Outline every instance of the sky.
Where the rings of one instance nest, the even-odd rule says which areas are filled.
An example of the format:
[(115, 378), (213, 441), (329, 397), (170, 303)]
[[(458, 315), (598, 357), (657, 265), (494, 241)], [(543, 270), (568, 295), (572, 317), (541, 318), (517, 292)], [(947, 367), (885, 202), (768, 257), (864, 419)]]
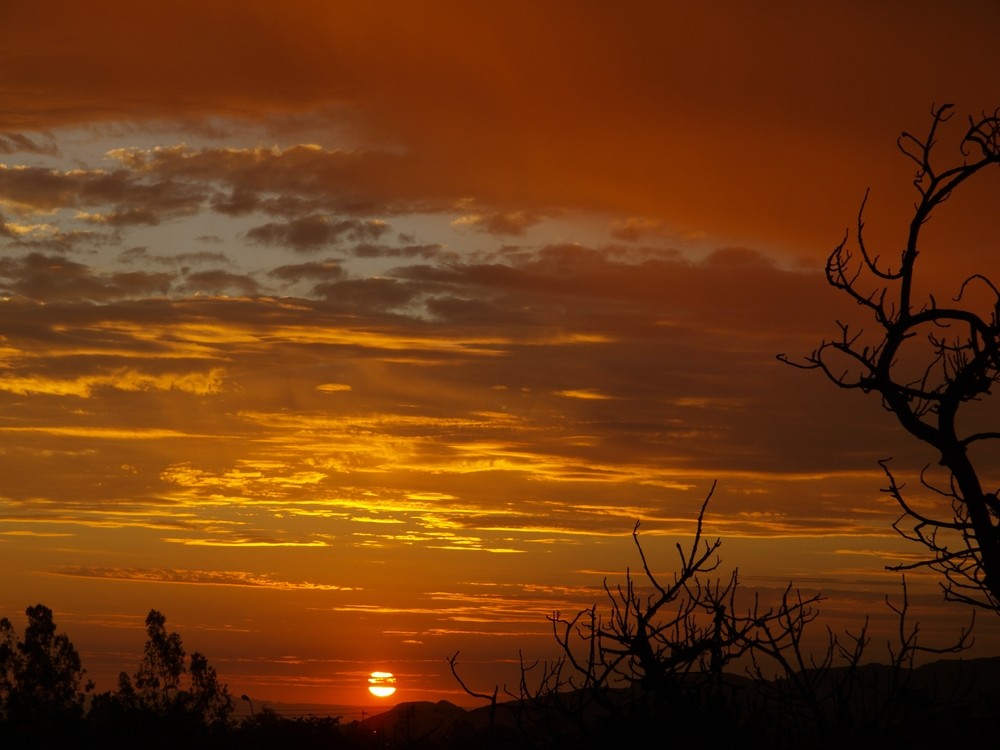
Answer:
[[(445, 659), (457, 651), (466, 678), (481, 690), (516, 679), (519, 653), (528, 661), (556, 655), (547, 615), (587, 608), (638, 562), (630, 535), (636, 520), (653, 567), (667, 576), (714, 482), (705, 533), (722, 537), (723, 569), (738, 567), (746, 590), (772, 596), (789, 582), (829, 596), (821, 609), (834, 628), (856, 628), (867, 614), (887, 633), (886, 595), (899, 596), (899, 576), (883, 569), (917, 554), (889, 528), (896, 514), (876, 459), (887, 457), (910, 485), (934, 456), (906, 436), (872, 396), (839, 391), (816, 374), (781, 365), (775, 354), (804, 355), (858, 311), (824, 284), (823, 262), (855, 224), (867, 189), (866, 234), (876, 252), (895, 258), (913, 208), (913, 166), (895, 148), (900, 131), (925, 134), (933, 105), (954, 102), (956, 115), (942, 136), (942, 161), (960, 159), (952, 140), (968, 117), (1000, 106), (994, 55), (1000, 12), (992, 2), (625, 2), (193, 2), (6, 0), (0, 62), (0, 452), (0, 612), (22, 628), (24, 608), (42, 601), (77, 646), (100, 691), (139, 664), (148, 609), (162, 610), (189, 650), (202, 650), (234, 693), (275, 701), (360, 704), (371, 670), (395, 672), (401, 700), (464, 699)], [(954, 197), (929, 224), (919, 289), (952, 296), (969, 273), (998, 274), (1000, 175), (994, 169)], [(949, 640), (969, 613), (942, 602), (932, 576), (910, 575), (911, 602), (928, 638)], [(974, 654), (1000, 654), (998, 623), (981, 616)], [(987, 422), (998, 412), (989, 400), (975, 406)]]

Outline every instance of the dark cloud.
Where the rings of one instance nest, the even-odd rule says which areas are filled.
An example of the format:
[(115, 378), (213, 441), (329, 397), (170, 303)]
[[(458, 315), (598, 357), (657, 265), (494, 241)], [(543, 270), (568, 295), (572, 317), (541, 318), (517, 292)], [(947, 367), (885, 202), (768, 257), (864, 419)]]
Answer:
[(173, 265), (202, 264), (211, 263), (216, 264), (228, 262), (228, 258), (224, 253), (208, 251), (184, 252), (175, 255), (153, 254), (145, 247), (134, 247), (119, 253), (117, 261), (124, 264), (129, 264), (141, 262), (146, 263), (154, 263), (162, 265)]
[(449, 253), (442, 244), (407, 244), (396, 246), (368, 243), (361, 243), (356, 245), (350, 251), (356, 257), (363, 258), (396, 257), (431, 259), (441, 259), (446, 256), (455, 257), (455, 253)]
[(213, 263), (224, 263), (230, 260), (224, 253), (209, 251), (199, 251), (197, 252), (182, 252), (172, 256), (177, 262), (188, 264)]
[(187, 183), (219, 186), (210, 201), (214, 210), (231, 216), (241, 216), (256, 212), (291, 217), (322, 210), (349, 216), (392, 215), (411, 212), (452, 210), (462, 193), (441, 190), (429, 184), (429, 178), (411, 160), (398, 153), (374, 150), (327, 149), (312, 145), (299, 144), (284, 148), (195, 148), (188, 146), (116, 150), (113, 155), (127, 170), (155, 183)]
[(305, 280), (333, 281), (341, 279), (345, 274), (344, 270), (338, 261), (324, 261), (280, 266), (270, 271), (268, 275), (286, 282), (295, 282)]
[(99, 246), (112, 244), (117, 240), (113, 235), (87, 230), (74, 230), (66, 231), (58, 227), (53, 227), (46, 225), (32, 229), (26, 232), (18, 231), (11, 231), (13, 225), (7, 225), (8, 236), (11, 240), (11, 246), (24, 250), (31, 250), (41, 252), (57, 252), (67, 254), (73, 253), (83, 246)]
[(641, 313), (644, 327), (660, 321), (670, 326), (684, 326), (692, 332), (724, 325), (727, 332), (757, 326), (759, 334), (820, 329), (822, 315), (817, 311), (816, 299), (830, 296), (818, 271), (799, 272), (780, 269), (755, 250), (729, 247), (712, 254), (701, 262), (691, 262), (670, 252), (635, 262), (616, 259), (615, 252), (574, 245), (552, 245), (537, 252), (507, 256), (508, 263), (457, 263), (412, 265), (393, 269), (392, 277), (407, 281), (439, 299), (433, 304), (439, 314), (465, 309), (464, 299), (487, 303), (502, 316), (502, 310), (533, 310), (539, 315), (564, 314), (570, 309), (577, 318), (602, 328), (620, 318), (636, 324), (636, 315)]
[(374, 312), (401, 308), (410, 304), (418, 294), (418, 289), (394, 279), (379, 278), (355, 279), (317, 284), (313, 289), (313, 294), (330, 302), (339, 307), (347, 307)]
[(132, 209), (116, 210), (107, 213), (93, 214), (83, 214), (77, 217), (87, 223), (117, 227), (137, 225), (154, 226), (160, 224), (160, 217), (152, 210), (145, 208), (130, 208)]
[[(322, 210), (327, 203), (320, 198), (302, 197), (297, 195), (260, 193), (240, 185), (234, 185), (228, 194), (216, 194), (211, 201), (211, 208), (218, 213), (235, 217), (245, 216), (255, 212), (278, 217), (294, 217)], [(225, 181), (234, 177), (221, 173), (218, 178)]]
[(5, 287), (8, 292), (34, 300), (47, 301), (89, 301), (100, 302), (117, 299), (168, 294), (174, 279), (172, 274), (143, 272), (105, 273), (96, 272), (86, 265), (68, 260), (64, 257), (33, 252), (18, 258), (3, 258), (0, 262), (0, 277), (6, 280)]
[(111, 211), (106, 215), (98, 211), (94, 216), (83, 216), (84, 220), (114, 225), (127, 224), (155, 224), (164, 217), (189, 215), (199, 209), (208, 194), (200, 186), (169, 180), (148, 181), (138, 177), (129, 170), (119, 169), (109, 172), (102, 170), (58, 170), (35, 167), (10, 167), (0, 164), (0, 200), (25, 212), (48, 212), (66, 208), (75, 208), (82, 211), (110, 207)]
[(213, 295), (226, 293), (234, 291), (239, 294), (246, 295), (256, 294), (259, 290), (259, 284), (251, 277), (222, 270), (208, 270), (186, 274), (178, 286), (181, 291), (188, 293)]
[(211, 208), (220, 213), (233, 216), (242, 216), (260, 210), (262, 201), (256, 193), (240, 188), (234, 188), (229, 195), (216, 194), (211, 201)]
[(51, 134), (46, 134), (40, 137), (36, 135), (30, 136), (19, 133), (0, 133), (0, 154), (29, 153), (53, 156), (59, 155), (59, 149)]
[(246, 236), (248, 240), (261, 244), (287, 246), (299, 252), (313, 251), (344, 239), (356, 241), (377, 239), (388, 230), (388, 226), (382, 221), (364, 221), (353, 219), (331, 219), (325, 216), (314, 214), (286, 222), (265, 224), (248, 230)]
[(137, 246), (121, 251), (117, 258), (119, 262), (127, 264), (148, 260), (152, 258), (147, 247)]
[(492, 300), (473, 299), (445, 296), (429, 298), (425, 303), (428, 312), (438, 320), (467, 324), (481, 323), (486, 324), (495, 324), (498, 319), (506, 319), (512, 324), (523, 324), (531, 320), (523, 312), (500, 307)]
[(174, 274), (139, 271), (132, 272), (117, 272), (109, 275), (109, 280), (113, 293), (108, 296), (114, 298), (140, 298), (152, 295), (166, 295), (171, 289), (171, 284), (175, 278)]

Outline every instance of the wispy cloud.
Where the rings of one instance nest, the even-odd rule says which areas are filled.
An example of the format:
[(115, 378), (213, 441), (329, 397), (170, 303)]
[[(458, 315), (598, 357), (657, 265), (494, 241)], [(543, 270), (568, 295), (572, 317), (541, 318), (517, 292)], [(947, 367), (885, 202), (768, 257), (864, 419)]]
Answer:
[(351, 591), (356, 589), (342, 586), (304, 581), (285, 581), (263, 574), (239, 571), (195, 570), (154, 568), (142, 569), (117, 567), (75, 566), (66, 566), (48, 571), (54, 575), (98, 579), (147, 583), (159, 583), (204, 586), (222, 586), (273, 589), (278, 590), (333, 591)]

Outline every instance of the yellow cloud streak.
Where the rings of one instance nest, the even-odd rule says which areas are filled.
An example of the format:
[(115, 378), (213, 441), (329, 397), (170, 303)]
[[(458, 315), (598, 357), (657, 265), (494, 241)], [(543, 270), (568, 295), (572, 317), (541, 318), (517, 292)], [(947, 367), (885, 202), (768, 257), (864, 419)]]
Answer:
[(322, 392), (331, 393), (351, 391), (352, 387), (348, 384), (334, 383), (325, 383), (316, 386), (316, 390)]
[(525, 550), (520, 550), (512, 548), (497, 548), (481, 546), (445, 545), (427, 545), (433, 549), (438, 549), (450, 551), (474, 551), (505, 554), (520, 554), (525, 553)]
[(304, 547), (329, 547), (328, 543), (324, 541), (294, 542), (284, 542), (248, 539), (227, 540), (215, 539), (190, 539), (172, 537), (162, 539), (166, 542), (185, 546), (204, 547)]
[[(34, 524), (55, 526), (70, 525), (88, 528), (111, 529), (137, 528), (150, 530), (171, 531), (198, 529), (203, 533), (212, 532), (227, 527), (244, 527), (245, 523), (214, 518), (206, 519), (192, 513), (179, 512), (174, 508), (166, 508), (157, 502), (150, 502), (146, 509), (123, 511), (111, 509), (82, 509), (72, 504), (60, 506), (58, 502), (36, 498), (25, 504), (33, 506), (38, 505), (46, 508), (48, 515), (35, 515), (15, 517), (8, 516), (2, 519), (3, 524)], [(170, 518), (164, 518), (168, 513)]]
[[(328, 469), (339, 471), (397, 472), (401, 470), (438, 474), (462, 474), (502, 471), (530, 474), (533, 480), (615, 483), (635, 483), (684, 490), (694, 489), (697, 482), (722, 481), (736, 484), (748, 481), (781, 482), (809, 482), (851, 478), (870, 479), (880, 475), (877, 471), (772, 472), (764, 471), (710, 469), (691, 466), (665, 466), (654, 464), (599, 463), (547, 452), (525, 450), (512, 440), (488, 440), (442, 441), (433, 434), (449, 430), (488, 431), (501, 429), (535, 433), (537, 429), (524, 420), (509, 416), (502, 423), (487, 413), (466, 417), (430, 417), (386, 414), (366, 416), (241, 412), (239, 417), (283, 433), (281, 437), (269, 438), (290, 449), (328, 456)], [(422, 428), (423, 435), (387, 434), (398, 428)], [(426, 449), (429, 445), (448, 451), (449, 455), (430, 455)], [(350, 462), (340, 466), (337, 456), (349, 450)], [(369, 456), (375, 463), (365, 464), (358, 461), (359, 456)]]
[(39, 426), (0, 426), (0, 432), (15, 433), (35, 433), (69, 437), (132, 440), (185, 439), (196, 438), (217, 439), (222, 436), (182, 432), (170, 429), (148, 428), (75, 427), (66, 427), (37, 425)]
[(144, 391), (179, 391), (199, 395), (209, 395), (221, 392), (224, 370), (214, 368), (208, 372), (149, 374), (132, 369), (123, 368), (103, 375), (90, 375), (69, 379), (57, 379), (38, 376), (6, 376), (0, 379), (0, 390), (20, 395), (50, 395), (89, 398), (95, 389), (106, 388), (129, 392)]
[(568, 390), (555, 391), (556, 395), (571, 398), (585, 400), (613, 400), (615, 397), (602, 393), (595, 389), (572, 389)]
[[(367, 349), (393, 351), (414, 350), (496, 356), (504, 354), (504, 349), (512, 344), (549, 346), (606, 343), (615, 339), (604, 334), (574, 332), (540, 335), (528, 340), (499, 336), (421, 336), (390, 330), (367, 329), (356, 327), (276, 324), (272, 326), (181, 321), (163, 325), (149, 324), (139, 325), (131, 321), (115, 320), (89, 324), (87, 331), (102, 330), (127, 335), (137, 341), (154, 342), (159, 348), (189, 345), (239, 345), (243, 348), (267, 350), (277, 343), (359, 347)], [(280, 302), (266, 298), (254, 299), (255, 304), (283, 307)], [(71, 326), (61, 325), (54, 329), (65, 333)]]

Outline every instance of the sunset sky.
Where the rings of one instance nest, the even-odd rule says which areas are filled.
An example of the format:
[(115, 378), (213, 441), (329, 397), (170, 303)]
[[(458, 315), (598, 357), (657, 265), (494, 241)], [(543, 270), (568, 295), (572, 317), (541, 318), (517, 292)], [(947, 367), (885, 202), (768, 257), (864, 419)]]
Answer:
[[(637, 562), (629, 535), (637, 518), (655, 568), (668, 572), (714, 480), (707, 533), (723, 536), (723, 569), (739, 566), (744, 585), (767, 594), (791, 582), (830, 595), (823, 608), (836, 628), (881, 618), (899, 577), (883, 569), (917, 552), (889, 528), (896, 515), (876, 459), (891, 455), (903, 481), (937, 458), (904, 435), (874, 396), (839, 392), (819, 376), (777, 363), (776, 353), (805, 354), (857, 311), (824, 285), (825, 257), (854, 225), (866, 188), (869, 241), (886, 258), (897, 255), (915, 197), (912, 165), (895, 148), (899, 131), (926, 132), (933, 104), (956, 103), (940, 158), (961, 158), (950, 141), (970, 115), (1000, 106), (996, 53), (1000, 12), (995, 2), (445, 2), (4, 0), (0, 69), (0, 612), (22, 629), (24, 607), (42, 601), (77, 646), (100, 691), (140, 662), (147, 611), (159, 608), (190, 650), (203, 650), (233, 692), (264, 700), (364, 703), (367, 673), (380, 668), (397, 674), (400, 700), (461, 698), (444, 658), (459, 650), (471, 681), (482, 689), (511, 678), (520, 648), (529, 660), (555, 655), (545, 615), (587, 607)], [(972, 271), (1000, 276), (1000, 170), (992, 170), (951, 200), (929, 226), (921, 287), (949, 297)], [(952, 634), (967, 613), (941, 601), (932, 578), (912, 576), (915, 610), (929, 634)], [(1000, 654), (999, 623), (980, 617), (976, 654)]]

